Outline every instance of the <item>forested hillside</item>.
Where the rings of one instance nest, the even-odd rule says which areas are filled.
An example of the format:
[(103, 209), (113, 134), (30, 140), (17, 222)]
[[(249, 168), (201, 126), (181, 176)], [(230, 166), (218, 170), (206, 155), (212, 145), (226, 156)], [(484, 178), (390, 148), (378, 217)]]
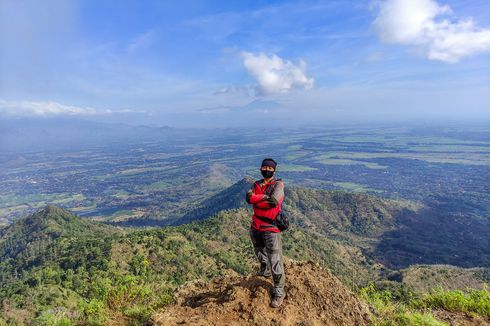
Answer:
[[(199, 278), (205, 279), (230, 273), (246, 274), (251, 272), (255, 265), (252, 248), (248, 236), (249, 212), (243, 209), (223, 211), (204, 221), (173, 227), (129, 231), (106, 227), (97, 223), (85, 221), (61, 209), (49, 206), (33, 215), (18, 221), (3, 231), (1, 246), (0, 280), (1, 298), (4, 303), (2, 315), (4, 319), (20, 322), (35, 319), (40, 321), (66, 319), (98, 323), (105, 319), (118, 318), (145, 321), (153, 310), (171, 301), (174, 288), (188, 280)], [(341, 245), (315, 233), (295, 228), (286, 234), (284, 241), (285, 255), (298, 260), (311, 259), (333, 267), (344, 279), (357, 282), (359, 274), (368, 279), (369, 268), (356, 269), (366, 263), (356, 248)], [(64, 228), (73, 231), (60, 233), (52, 231)], [(25, 232), (25, 226), (30, 226), (29, 233)], [(34, 238), (28, 234), (37, 234)]]
[[(29, 216), (21, 219), (0, 231), (0, 299), (3, 303), (1, 315), (4, 321), (19, 324), (33, 322), (40, 324), (104, 324), (112, 322), (144, 324), (149, 321), (152, 314), (173, 301), (174, 292), (178, 286), (195, 279), (208, 280), (216, 276), (233, 275), (245, 275), (254, 271), (256, 264), (248, 234), (251, 210), (243, 207), (245, 189), (249, 188), (251, 179), (245, 179), (211, 198), (208, 205), (202, 204), (188, 218), (194, 222), (180, 225), (142, 229), (116, 227), (80, 218), (58, 207), (48, 206)], [(284, 255), (289, 259), (301, 261), (312, 260), (331, 271), (347, 287), (355, 291), (365, 288), (374, 282), (377, 288), (394, 293), (396, 297), (414, 296), (430, 289), (435, 284), (424, 280), (433, 269), (427, 265), (423, 274), (408, 270), (398, 270), (383, 264), (378, 248), (385, 234), (398, 230), (400, 221), (409, 216), (417, 216), (420, 206), (410, 202), (381, 199), (369, 195), (291, 187), (286, 190), (285, 207), (292, 221), (292, 228), (283, 234)], [(488, 269), (468, 270), (454, 267), (461, 279), (470, 280), (473, 287), (480, 288), (488, 278)], [(438, 266), (439, 285), (456, 273), (444, 273)], [(375, 292), (365, 290), (367, 299), (376, 298)], [(393, 248), (403, 252), (407, 248)]]

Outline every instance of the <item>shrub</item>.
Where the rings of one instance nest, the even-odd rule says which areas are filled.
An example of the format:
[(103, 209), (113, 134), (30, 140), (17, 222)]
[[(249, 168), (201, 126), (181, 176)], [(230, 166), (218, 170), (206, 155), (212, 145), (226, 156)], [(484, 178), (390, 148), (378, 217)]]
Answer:
[(458, 312), (475, 313), (482, 316), (490, 317), (490, 292), (486, 289), (479, 290), (475, 289), (470, 289), (465, 292), (458, 290), (446, 291), (442, 290), (438, 290), (425, 296), (420, 300), (414, 303), (414, 306), (428, 308), (439, 308), (451, 311)]
[(40, 315), (33, 320), (33, 325), (54, 326), (70, 326), (74, 324), (66, 314), (68, 312), (62, 308), (60, 309), (56, 308), (54, 309), (50, 309), (41, 313)]
[(376, 313), (373, 317), (374, 325), (391, 326), (444, 326), (446, 324), (437, 320), (431, 313), (427, 312), (411, 311), (410, 304), (407, 305), (395, 299), (401, 300), (406, 299), (406, 296), (399, 297), (388, 290), (380, 290), (376, 289), (375, 285), (371, 282), (368, 286), (360, 289), (360, 295), (365, 300), (375, 309)]
[(433, 315), (429, 313), (411, 312), (406, 312), (399, 315), (396, 319), (396, 325), (405, 326), (417, 325), (418, 326), (446, 326), (447, 324), (439, 321), (435, 319)]
[(80, 312), (84, 321), (88, 325), (103, 325), (107, 318), (104, 305), (102, 301), (95, 299), (89, 301), (81, 300), (79, 306)]

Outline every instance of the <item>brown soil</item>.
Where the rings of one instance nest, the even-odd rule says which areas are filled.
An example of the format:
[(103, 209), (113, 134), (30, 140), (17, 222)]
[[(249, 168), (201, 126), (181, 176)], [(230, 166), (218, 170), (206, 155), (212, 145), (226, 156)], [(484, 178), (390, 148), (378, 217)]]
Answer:
[(278, 308), (270, 307), (270, 291), (272, 287), (272, 278), (253, 276), (232, 276), (213, 279), (209, 283), (198, 281), (185, 285), (179, 289), (176, 295), (176, 303), (155, 314), (151, 320), (157, 325), (224, 325), (228, 326), (237, 325), (301, 325), (305, 326), (336, 325), (371, 325), (368, 306), (359, 300), (355, 295), (345, 288), (337, 278), (313, 262), (298, 263), (286, 262), (286, 297), (282, 306)]

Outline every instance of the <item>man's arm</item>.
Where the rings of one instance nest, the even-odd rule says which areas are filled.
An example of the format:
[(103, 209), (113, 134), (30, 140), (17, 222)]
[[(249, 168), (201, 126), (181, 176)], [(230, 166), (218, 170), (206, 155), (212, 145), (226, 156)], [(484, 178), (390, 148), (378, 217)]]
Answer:
[(246, 196), (246, 200), (248, 204), (254, 204), (259, 203), (264, 200), (265, 200), (266, 196), (267, 195), (255, 194), (253, 192), (254, 185), (253, 184), (251, 189), (247, 191)]
[(281, 203), (284, 198), (284, 185), (282, 181), (279, 181), (275, 186), (273, 193), (269, 196), (265, 195), (266, 196), (265, 200), (256, 204), (257, 207), (261, 209), (266, 209), (273, 208), (281, 204)]

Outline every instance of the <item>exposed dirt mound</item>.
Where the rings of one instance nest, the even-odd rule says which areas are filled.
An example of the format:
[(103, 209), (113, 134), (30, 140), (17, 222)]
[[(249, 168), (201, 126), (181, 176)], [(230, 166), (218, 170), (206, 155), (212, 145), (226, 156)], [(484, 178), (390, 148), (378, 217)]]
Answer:
[(239, 276), (233, 276), (217, 278), (207, 283), (200, 281), (185, 285), (179, 289), (176, 295), (176, 303), (155, 314), (151, 320), (157, 325), (298, 325), (371, 325), (368, 315), (368, 307), (342, 285), (336, 277), (313, 262), (300, 263), (286, 262), (286, 297), (282, 306), (278, 308), (270, 308), (270, 293), (272, 286), (271, 278), (252, 276), (243, 277)]

